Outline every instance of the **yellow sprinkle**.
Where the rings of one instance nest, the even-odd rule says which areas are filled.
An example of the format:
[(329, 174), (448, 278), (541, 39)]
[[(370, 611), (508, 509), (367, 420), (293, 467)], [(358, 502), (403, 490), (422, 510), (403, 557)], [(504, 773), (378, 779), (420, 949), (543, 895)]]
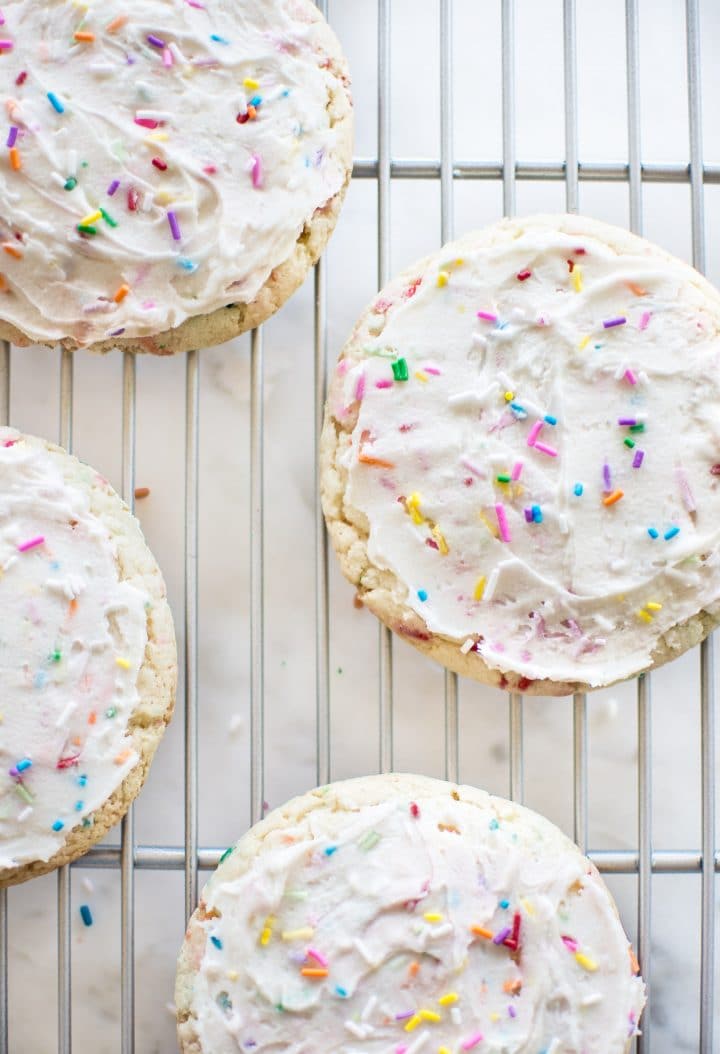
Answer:
[(581, 268), (576, 264), (572, 273), (572, 282), (575, 292), (580, 293), (583, 288), (583, 280)]
[(314, 934), (314, 930), (310, 927), (306, 927), (290, 931), (284, 931), (280, 934), (283, 941), (303, 940), (308, 940), (312, 938)]
[(442, 533), (437, 526), (434, 526), (431, 532), (438, 545), (439, 550), (442, 555), (447, 555), (449, 552), (449, 548), (445, 539)]
[(254, 79), (250, 78), (245, 78), (243, 82), (244, 87), (249, 90), (255, 90), (259, 88), (259, 82)]
[(535, 914), (535, 910), (532, 904), (528, 898), (521, 898), (520, 903), (528, 915), (532, 916)]
[(419, 1014), (415, 1014), (410, 1018), (409, 1018), (404, 1027), (405, 1032), (411, 1032), (421, 1023), (422, 1019)]
[(427, 374), (423, 371), (415, 371), (415, 378), (423, 382), (427, 382), (429, 378)]
[(263, 947), (267, 946), (270, 941), (272, 934), (272, 928), (275, 922), (274, 916), (268, 916), (264, 923), (263, 929), (260, 935), (260, 943)]
[(449, 992), (438, 998), (438, 1003), (443, 1006), (451, 1005), (458, 1001), (458, 997), (457, 993), (453, 992)]
[(497, 524), (488, 519), (484, 512), (479, 512), (479, 517), (490, 533), (493, 537), (498, 538), (499, 536), (499, 532)]
[(506, 402), (511, 402), (515, 399), (515, 395), (514, 393), (510, 391), (506, 391), (504, 394), (504, 398)]
[(660, 611), (662, 608), (662, 604), (655, 602), (650, 601), (646, 603), (645, 607), (650, 611)]
[(167, 141), (169, 137), (168, 133), (164, 131), (156, 131), (144, 137), (144, 142), (147, 143), (160, 142)]
[(434, 923), (438, 923), (444, 920), (444, 915), (440, 913), (432, 912), (424, 912), (424, 918), (427, 922)]
[(234, 970), (228, 970), (226, 974), (227, 978), (231, 981), (236, 981), (239, 976), (238, 971)]
[(482, 575), (477, 581), (475, 587), (473, 596), (476, 601), (482, 600), (484, 594), (486, 583), (486, 576)]
[(80, 225), (84, 226), (91, 225), (96, 222), (102, 219), (102, 214), (99, 210), (90, 214), (85, 217), (80, 221)]
[(438, 1054), (451, 1054), (450, 1049), (444, 1046), (442, 1046), (438, 1048)]
[(116, 664), (124, 669), (129, 669), (131, 665), (130, 661), (126, 658), (116, 657)]
[(581, 340), (577, 348), (582, 351), (588, 344), (591, 338), (590, 335), (585, 335)]
[(434, 1023), (438, 1023), (442, 1020), (442, 1016), (438, 1012), (424, 1008), (419, 1010), (418, 1014), (422, 1020)]
[(575, 958), (579, 965), (589, 972), (595, 972), (598, 968), (597, 964), (592, 959), (580, 952), (575, 952)]
[(437, 282), (437, 286), (442, 288), (448, 284), (449, 276), (447, 271), (442, 270), (438, 273)]
[(413, 492), (407, 499), (406, 505), (414, 523), (419, 525), (425, 523), (425, 517), (420, 513), (419, 508), (421, 500), (421, 495), (417, 492)]
[(166, 190), (159, 190), (155, 195), (155, 201), (160, 204), (171, 204), (175, 200), (173, 194)]
[(462, 258), (457, 258), (455, 261), (455, 265), (459, 267), (463, 265), (464, 263), (464, 259)]
[(490, 1015), (490, 1019), (492, 1022), (496, 1022), (501, 1019), (500, 1018), (500, 1014), (496, 1012), (492, 1012)]
[(653, 616), (644, 610), (641, 609), (637, 611), (637, 617), (648, 623), (652, 622)]

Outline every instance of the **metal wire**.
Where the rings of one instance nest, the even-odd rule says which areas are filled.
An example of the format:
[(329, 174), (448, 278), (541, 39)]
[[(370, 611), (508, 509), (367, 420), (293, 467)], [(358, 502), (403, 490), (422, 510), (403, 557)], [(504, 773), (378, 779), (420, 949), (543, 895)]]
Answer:
[(185, 918), (189, 918), (197, 903), (197, 858), (198, 836), (197, 802), (198, 790), (198, 661), (198, 552), (199, 412), (200, 368), (198, 351), (192, 351), (187, 354), (186, 369), (186, 439), (185, 516), (185, 683), (184, 733), (185, 737)]
[[(0, 1054), (9, 1054), (8, 1021), (8, 982), (9, 976), (8, 937), (8, 891), (1, 888), (0, 893)], [(9, 424), (10, 416), (10, 374), (11, 354), (9, 341), (0, 341), (0, 424)]]
[(264, 380), (263, 344), (262, 329), (254, 329), (251, 336), (251, 397), (250, 420), (251, 505), (251, 633), (251, 687), (250, 692), (251, 710), (250, 721), (251, 753), (250, 764), (251, 824), (262, 819), (264, 808), (264, 549), (263, 482)]
[[(577, 175), (580, 182), (627, 183), (629, 179), (629, 164), (621, 161), (603, 162), (577, 162)], [(441, 163), (440, 159), (394, 159), (390, 165), (390, 178), (395, 179), (418, 179), (423, 180), (439, 178)], [(525, 181), (565, 181), (567, 173), (566, 162), (541, 162), (515, 161), (515, 179)], [(503, 161), (491, 162), (456, 160), (453, 165), (453, 177), (458, 180), (473, 179), (496, 181), (503, 179), (504, 165)], [(676, 164), (642, 163), (641, 168), (641, 178), (643, 182), (681, 184), (690, 182), (690, 165)], [(378, 162), (373, 159), (355, 159), (352, 178), (359, 179), (378, 179)], [(700, 167), (700, 181), (709, 184), (720, 184), (720, 165), (707, 164)]]

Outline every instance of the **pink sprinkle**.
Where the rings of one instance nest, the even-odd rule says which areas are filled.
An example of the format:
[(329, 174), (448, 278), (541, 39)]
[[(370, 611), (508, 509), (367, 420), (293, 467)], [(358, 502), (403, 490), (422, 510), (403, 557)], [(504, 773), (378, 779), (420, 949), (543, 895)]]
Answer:
[(426, 365), (422, 367), (424, 371), (432, 375), (438, 376), (442, 375), (442, 371), (433, 366)]
[(496, 323), (498, 320), (498, 316), (490, 312), (482, 311), (478, 311), (476, 316), (480, 319), (490, 322)]
[(561, 938), (566, 947), (570, 951), (574, 953), (577, 951), (579, 946), (577, 941), (571, 937), (563, 935)]
[(538, 420), (532, 427), (527, 438), (527, 445), (531, 447), (535, 446), (537, 438), (542, 428), (544, 423), (542, 420)]
[(186, 0), (189, 6), (201, 10), (205, 10), (205, 5), (199, 2), (199, 0)]
[(486, 474), (471, 461), (466, 458), (461, 458), (460, 463), (478, 478), (481, 479), (487, 479)]
[(539, 442), (535, 442), (533, 445), (535, 449), (547, 455), (552, 457), (556, 457), (558, 453), (556, 449), (546, 444)]
[(39, 535), (18, 545), (17, 548), (19, 552), (24, 552), (44, 544), (45, 540), (44, 536)]
[(262, 161), (258, 155), (252, 155), (252, 163), (251, 167), (253, 188), (259, 189), (262, 185), (263, 177)]
[(362, 400), (365, 392), (365, 375), (363, 371), (358, 377), (355, 388), (355, 398), (358, 402)]
[(523, 467), (523, 461), (517, 461), (512, 469), (511, 478), (512, 481), (516, 481), (519, 480)]
[(217, 170), (216, 166), (212, 165), (207, 165), (203, 167), (203, 172), (209, 175), (216, 174)]
[(162, 54), (163, 66), (167, 68), (171, 67), (173, 64), (173, 58), (172, 53), (169, 48), (164, 48)]
[(624, 374), (624, 378), (632, 385), (637, 385), (637, 377), (635, 373), (630, 369), (626, 369)]
[(511, 538), (505, 509), (502, 503), (495, 504), (495, 509), (501, 540), (506, 543), (510, 542)]
[(140, 118), (136, 117), (133, 122), (142, 127), (150, 129), (157, 129), (161, 122), (147, 118)]
[(306, 953), (308, 957), (314, 959), (322, 968), (327, 968), (329, 964), (329, 960), (320, 952), (313, 948), (308, 948)]
[(638, 329), (643, 332), (647, 327), (649, 323), (651, 316), (651, 311), (644, 311), (641, 316), (638, 325)]
[(687, 510), (692, 513), (696, 511), (696, 504), (685, 472), (682, 467), (677, 467), (675, 470), (676, 479), (680, 490), (683, 502)]
[(475, 1047), (483, 1041), (483, 1036), (481, 1032), (476, 1032), (463, 1041), (460, 1046), (463, 1051), (469, 1051)]
[(8, 51), (13, 49), (14, 44), (12, 40), (2, 39), (4, 40), (0, 40), (0, 50), (4, 51)]
[(376, 388), (381, 389), (387, 389), (393, 387), (393, 381), (389, 379), (384, 379), (376, 382)]
[(399, 1044), (395, 1049), (395, 1054), (406, 1054), (408, 1049), (407, 1045), (403, 1044)]
[(419, 818), (420, 812), (419, 806), (414, 802), (410, 802), (410, 811), (411, 815), (415, 818)]
[(4, 15), (1, 10), (0, 13), (0, 25), (4, 25), (5, 23), (5, 19)]

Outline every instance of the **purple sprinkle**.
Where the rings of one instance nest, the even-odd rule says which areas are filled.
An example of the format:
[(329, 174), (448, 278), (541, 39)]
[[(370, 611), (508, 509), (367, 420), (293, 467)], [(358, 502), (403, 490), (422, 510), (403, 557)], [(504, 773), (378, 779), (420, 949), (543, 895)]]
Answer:
[(508, 1013), (511, 1018), (515, 1018), (517, 1014), (517, 1012), (514, 1006), (509, 1004), (508, 1009)]
[(632, 463), (632, 467), (635, 469), (639, 468), (642, 464), (644, 457), (644, 451), (637, 449), (634, 456)]
[(395, 1021), (401, 1021), (406, 1020), (413, 1016), (415, 1012), (414, 1010), (409, 1010), (395, 1015)]
[(526, 507), (524, 510), (525, 521), (529, 523), (533, 522), (533, 513), (532, 508)]
[(625, 325), (627, 321), (626, 317), (622, 316), (603, 321), (603, 328), (606, 329), (614, 328), (615, 327)]
[(118, 329), (109, 333), (109, 337), (113, 337), (121, 335), (125, 331), (125, 327), (122, 327)]
[(608, 463), (606, 462), (603, 467), (604, 492), (609, 494), (612, 490), (611, 472)]
[(634, 426), (637, 424), (637, 420), (634, 418), (618, 418), (618, 425), (623, 426)]
[(499, 945), (503, 943), (512, 932), (511, 927), (505, 927), (497, 934), (493, 938), (493, 944)]
[(148, 34), (145, 39), (152, 45), (158, 48), (165, 48), (166, 44), (162, 39), (152, 34)]
[(115, 179), (110, 184), (107, 189), (107, 196), (113, 196), (119, 188), (120, 184), (119, 180)]
[(175, 241), (181, 241), (181, 234), (180, 229), (176, 215), (174, 211), (170, 210), (167, 213), (168, 222), (171, 230), (172, 236)]
[(9, 130), (7, 141), (7, 147), (10, 148), (14, 147), (16, 142), (19, 130), (17, 126), (11, 126)]

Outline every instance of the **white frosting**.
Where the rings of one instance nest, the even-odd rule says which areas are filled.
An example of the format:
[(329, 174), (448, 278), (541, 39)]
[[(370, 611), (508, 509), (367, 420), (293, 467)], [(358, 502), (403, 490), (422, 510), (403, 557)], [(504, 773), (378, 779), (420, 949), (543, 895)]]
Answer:
[[(207, 886), (199, 914), (203, 938), (194, 942), (198, 960), (192, 991), (193, 1026), (204, 1054), (269, 1054), (409, 1054), (421, 1049), (459, 1053), (476, 1048), (483, 1054), (579, 1054), (623, 1054), (644, 1005), (644, 984), (633, 972), (628, 942), (604, 885), (595, 870), (550, 822), (527, 810), (469, 788), (460, 788), (457, 801), (446, 783), (427, 781), (414, 780), (413, 791), (382, 791), (368, 804), (354, 787), (373, 786), (373, 778), (331, 786), (326, 808), (315, 800), (309, 813), (294, 807), (290, 818), (275, 820), (244, 871), (230, 856)], [(302, 974), (306, 969), (327, 971), (327, 976)]]
[[(364, 347), (352, 344), (340, 366), (332, 412), (353, 439), (340, 458), (349, 471), (346, 503), (368, 517), (370, 561), (398, 576), (398, 598), (422, 618), (430, 632), (452, 638), (477, 652), (489, 666), (528, 678), (602, 685), (646, 669), (662, 636), (703, 609), (717, 612), (720, 595), (720, 450), (720, 352), (718, 304), (693, 272), (638, 241), (637, 253), (619, 253), (595, 236), (559, 233), (544, 223), (528, 221), (525, 231), (479, 249), (471, 242), (445, 248), (400, 296), (397, 288), (376, 304)], [(401, 357), (407, 362), (408, 381), (395, 380), (391, 363)], [(543, 522), (526, 522), (536, 506)]]
[[(120, 582), (113, 538), (91, 509), (88, 494), (76, 479), (65, 478), (58, 458), (49, 454), (40, 442), (0, 427), (0, 869), (48, 859), (63, 846), (68, 833), (79, 823), (91, 823), (91, 815), (114, 791), (138, 761), (126, 725), (138, 700), (136, 684), (147, 640), (146, 594), (127, 582)], [(92, 480), (94, 473), (79, 464), (76, 471)]]
[[(85, 345), (121, 332), (126, 337), (156, 334), (196, 316), (235, 302), (251, 302), (275, 268), (289, 257), (306, 221), (340, 189), (346, 177), (326, 108), (330, 91), (340, 86), (321, 49), (327, 39), (324, 25), (307, 21), (309, 5), (288, 0), (214, 0), (207, 2), (148, 0), (87, 6), (6, 0), (0, 36), (13, 47), (1, 53), (0, 90), (8, 114), (0, 169), (0, 239), (22, 258), (1, 253), (6, 292), (0, 294), (0, 316), (40, 342), (69, 336)], [(4, 143), (11, 127), (19, 129), (15, 145), (22, 167), (16, 171)], [(96, 235), (81, 235), (76, 226), (102, 208), (118, 226), (100, 216), (92, 222)], [(256, 118), (237, 123), (257, 97)], [(175, 213), (181, 238), (174, 239), (167, 212)], [(75, 32), (94, 34), (93, 41), (74, 41)], [(52, 93), (65, 112), (57, 112), (46, 93)], [(117, 303), (114, 298), (125, 285), (130, 291)], [(69, 178), (78, 182), (71, 190), (64, 189)]]

